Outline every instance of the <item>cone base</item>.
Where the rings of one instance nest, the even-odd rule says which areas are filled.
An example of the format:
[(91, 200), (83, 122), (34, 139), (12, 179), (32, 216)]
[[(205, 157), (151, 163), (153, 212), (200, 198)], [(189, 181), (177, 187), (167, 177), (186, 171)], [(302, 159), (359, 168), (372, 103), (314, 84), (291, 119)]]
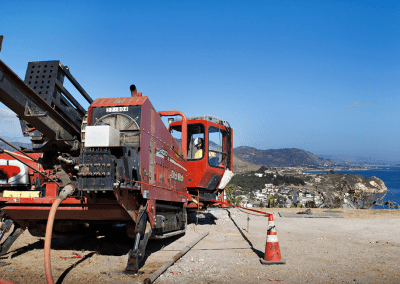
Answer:
[(286, 264), (286, 260), (282, 258), (281, 260), (277, 261), (267, 261), (262, 258), (260, 258), (260, 260), (261, 264), (266, 265), (282, 264)]

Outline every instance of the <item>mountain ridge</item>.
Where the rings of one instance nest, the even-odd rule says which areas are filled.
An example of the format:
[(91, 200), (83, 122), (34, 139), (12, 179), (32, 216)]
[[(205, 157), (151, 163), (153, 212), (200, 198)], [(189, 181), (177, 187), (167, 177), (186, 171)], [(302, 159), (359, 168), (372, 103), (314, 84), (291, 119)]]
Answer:
[[(261, 166), (274, 166), (278, 167), (287, 166), (329, 166), (341, 164), (340, 162), (326, 159), (307, 151), (295, 148), (271, 149), (265, 150), (261, 150), (254, 147), (244, 146), (233, 148), (233, 158), (234, 172), (256, 171)], [(31, 148), (31, 143), (11, 142), (14, 145), (18, 147)], [(0, 141), (0, 147), (12, 151), (16, 151), (4, 143)]]
[(325, 159), (307, 151), (295, 148), (272, 149), (264, 150), (260, 150), (253, 147), (244, 146), (240, 146), (233, 149), (233, 154), (240, 159), (246, 162), (257, 165), (262, 166), (274, 166), (278, 167), (287, 166), (330, 166), (340, 164), (340, 162)]

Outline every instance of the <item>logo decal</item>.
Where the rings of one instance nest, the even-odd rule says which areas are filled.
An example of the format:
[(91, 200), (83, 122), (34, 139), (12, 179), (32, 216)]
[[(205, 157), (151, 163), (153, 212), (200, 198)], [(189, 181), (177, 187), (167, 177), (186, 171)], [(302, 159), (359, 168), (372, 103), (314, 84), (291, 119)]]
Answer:
[(157, 149), (156, 154), (157, 156), (162, 157), (168, 157), (168, 151), (164, 149)]
[(171, 179), (176, 180), (182, 182), (183, 182), (183, 175), (174, 171), (173, 169), (170, 176)]

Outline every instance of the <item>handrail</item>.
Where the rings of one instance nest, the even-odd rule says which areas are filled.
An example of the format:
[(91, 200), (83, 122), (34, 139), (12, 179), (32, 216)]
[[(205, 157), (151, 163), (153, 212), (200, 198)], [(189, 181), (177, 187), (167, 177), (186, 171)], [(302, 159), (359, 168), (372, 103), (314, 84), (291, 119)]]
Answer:
[(158, 114), (162, 116), (173, 116), (180, 115), (182, 118), (182, 135), (181, 148), (185, 157), (187, 157), (187, 119), (185, 115), (180, 111), (159, 111)]

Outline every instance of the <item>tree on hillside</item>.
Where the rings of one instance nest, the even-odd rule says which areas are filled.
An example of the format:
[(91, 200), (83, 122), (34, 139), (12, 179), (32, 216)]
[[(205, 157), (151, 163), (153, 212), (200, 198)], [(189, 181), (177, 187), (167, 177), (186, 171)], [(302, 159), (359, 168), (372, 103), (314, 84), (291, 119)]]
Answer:
[(251, 189), (256, 190), (260, 190), (264, 188), (265, 184), (274, 184), (275, 186), (288, 185), (306, 185), (303, 179), (289, 175), (284, 175), (284, 176), (277, 174), (276, 175), (272, 174), (264, 174), (263, 177), (258, 177), (253, 174), (236, 174), (229, 183), (234, 184), (241, 187), (245, 190), (249, 192)]
[(226, 187), (226, 194), (228, 201), (228, 203), (239, 206), (241, 199), (242, 201), (242, 197), (238, 197), (234, 198), (233, 195), (233, 191), (234, 193), (237, 189), (236, 185), (232, 184), (231, 184)]

